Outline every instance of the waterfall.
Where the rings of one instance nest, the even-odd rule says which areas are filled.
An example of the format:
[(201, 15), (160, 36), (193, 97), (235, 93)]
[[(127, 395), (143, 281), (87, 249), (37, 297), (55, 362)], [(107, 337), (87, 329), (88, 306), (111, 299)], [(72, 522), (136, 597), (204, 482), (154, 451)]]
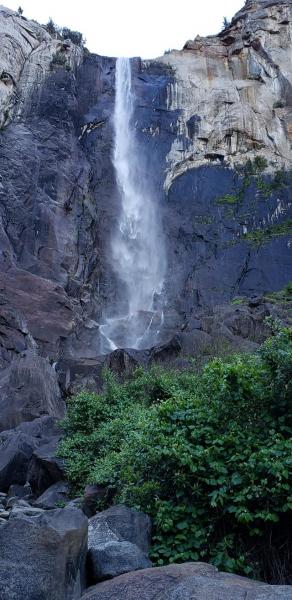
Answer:
[(102, 333), (108, 343), (107, 348), (120, 347), (144, 348), (156, 342), (157, 327), (161, 321), (161, 295), (163, 287), (165, 268), (165, 259), (163, 238), (157, 208), (151, 187), (150, 177), (147, 173), (145, 158), (137, 140), (134, 123), (135, 99), (132, 89), (131, 61), (125, 57), (116, 60), (114, 126), (115, 140), (113, 160), (120, 200), (120, 212), (118, 226), (113, 234), (111, 246), (112, 252), (113, 268), (125, 291), (124, 306), (121, 311), (102, 325)]

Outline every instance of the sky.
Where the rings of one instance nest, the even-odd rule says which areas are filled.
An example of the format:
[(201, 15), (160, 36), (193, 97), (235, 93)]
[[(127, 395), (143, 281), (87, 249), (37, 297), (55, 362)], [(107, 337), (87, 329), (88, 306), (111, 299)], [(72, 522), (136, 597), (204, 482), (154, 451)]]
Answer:
[(88, 49), (92, 52), (108, 56), (140, 56), (144, 58), (154, 58), (160, 56), (168, 49), (181, 49), (186, 41), (200, 35), (208, 35), (217, 33), (221, 30), (224, 15), (229, 19), (244, 5), (244, 0), (147, 0), (143, 2), (136, 0), (77, 0), (0, 0), (0, 3), (14, 10), (21, 4), (26, 18), (32, 18), (41, 23), (47, 23), (50, 17), (58, 25), (82, 32), (85, 38)]

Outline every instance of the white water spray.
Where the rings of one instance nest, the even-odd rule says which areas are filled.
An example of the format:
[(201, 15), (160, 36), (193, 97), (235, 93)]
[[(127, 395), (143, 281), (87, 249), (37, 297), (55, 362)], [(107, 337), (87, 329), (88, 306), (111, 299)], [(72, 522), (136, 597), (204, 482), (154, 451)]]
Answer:
[(159, 219), (151, 190), (151, 182), (147, 174), (144, 158), (137, 142), (133, 120), (134, 116), (135, 100), (132, 90), (131, 64), (128, 58), (118, 58), (116, 64), (116, 90), (114, 118), (115, 143), (113, 161), (121, 203), (119, 225), (112, 238), (112, 247), (113, 267), (126, 292), (126, 311), (108, 320), (102, 327), (102, 332), (111, 347), (144, 347), (156, 341), (153, 337), (152, 324), (157, 335), (157, 324), (161, 319), (161, 312), (155, 304), (162, 292), (165, 270), (165, 261), (164, 246)]

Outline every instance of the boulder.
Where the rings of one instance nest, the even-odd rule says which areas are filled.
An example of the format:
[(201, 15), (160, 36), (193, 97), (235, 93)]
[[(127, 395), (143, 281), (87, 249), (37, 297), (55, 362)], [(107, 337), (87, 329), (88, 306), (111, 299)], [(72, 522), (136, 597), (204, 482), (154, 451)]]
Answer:
[(106, 522), (112, 532), (113, 532), (122, 539), (137, 545), (141, 549), (144, 554), (148, 554), (150, 545), (151, 531), (151, 520), (149, 516), (144, 513), (128, 507), (124, 505), (115, 505), (104, 511), (97, 514), (93, 519), (89, 520), (92, 527), (96, 528), (98, 523)]
[(28, 467), (27, 478), (35, 494), (40, 495), (50, 486), (55, 483), (63, 480), (65, 475), (65, 468), (63, 459), (57, 456), (58, 446), (60, 439), (60, 434), (51, 438), (48, 442), (37, 447), (32, 454)]
[(150, 354), (149, 363), (156, 363), (165, 362), (163, 363), (172, 362), (180, 353), (182, 348), (180, 340), (178, 335), (175, 335), (171, 340), (163, 344), (156, 346), (152, 348)]
[(127, 572), (150, 567), (151, 563), (147, 557), (147, 553), (149, 548), (150, 528), (150, 520), (148, 516), (122, 505), (113, 507), (96, 515), (89, 520), (88, 543), (88, 562), (89, 578), (90, 582), (95, 582)]
[(36, 439), (21, 432), (16, 429), (8, 432), (3, 432), (0, 436), (0, 489), (6, 492), (13, 483), (25, 484), (27, 478), (27, 474), (28, 464), (34, 450), (37, 446), (38, 443)]
[(85, 486), (84, 495), (82, 501), (82, 509), (88, 518), (92, 517), (96, 513), (97, 509), (97, 504), (104, 496), (106, 492), (105, 488), (94, 484)]
[(30, 502), (26, 501), (28, 500), (20, 499), (15, 496), (16, 497), (11, 497), (7, 500), (6, 505), (7, 510), (12, 508), (15, 507), (25, 507), (27, 508), (31, 506)]
[(19, 357), (14, 359), (9, 367), (1, 372), (0, 381), (0, 431), (11, 429), (17, 426), (24, 421), (31, 421), (44, 415), (48, 415), (58, 418), (62, 418), (64, 414), (64, 403), (61, 398), (56, 372), (52, 367), (47, 359), (41, 357), (31, 351), (28, 351)]
[(90, 582), (96, 582), (115, 577), (121, 574), (137, 570), (145, 569), (152, 566), (151, 562), (136, 545), (125, 541), (114, 540), (103, 543), (93, 543), (92, 532), (89, 536), (88, 567)]
[(85, 562), (87, 542), (87, 520), (82, 511), (75, 509), (62, 509), (50, 511), (37, 511), (29, 515), (22, 510), (0, 527), (0, 551), (1, 559), (0, 564), (1, 600), (71, 600), (79, 598), (84, 587)]
[(133, 370), (140, 364), (139, 357), (139, 353), (131, 352), (131, 350), (126, 349), (117, 349), (109, 353), (106, 357), (104, 363), (104, 367), (109, 369), (119, 377), (124, 377), (132, 373)]
[(277, 586), (267, 585), (238, 576), (219, 572), (214, 566), (202, 563), (186, 563), (179, 565), (172, 565), (124, 574), (111, 580), (105, 581), (91, 588), (82, 596), (82, 600), (196, 600), (292, 600), (292, 586)]
[(67, 483), (63, 481), (59, 481), (52, 485), (34, 502), (34, 506), (45, 509), (52, 509), (60, 507), (60, 503), (66, 503), (68, 500), (69, 491), (69, 487)]
[[(7, 491), (12, 484), (25, 485), (29, 477), (29, 466), (32, 460), (33, 453), (43, 446), (47, 447), (48, 442), (53, 439), (55, 444), (57, 430), (55, 422), (51, 417), (43, 417), (30, 422), (20, 424), (17, 428), (0, 433), (0, 491)], [(56, 481), (46, 477), (45, 488)], [(40, 474), (38, 480), (38, 485), (42, 487), (42, 482)]]
[(30, 498), (32, 494), (32, 491), (29, 483), (24, 484), (26, 485), (13, 484), (9, 487), (8, 494), (9, 498), (13, 498), (13, 497), (25, 499)]

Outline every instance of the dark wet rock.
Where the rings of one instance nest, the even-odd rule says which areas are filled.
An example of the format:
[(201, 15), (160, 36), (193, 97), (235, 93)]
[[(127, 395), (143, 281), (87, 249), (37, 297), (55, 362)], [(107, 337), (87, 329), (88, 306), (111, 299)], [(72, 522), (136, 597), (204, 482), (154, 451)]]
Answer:
[[(33, 453), (42, 447), (42, 445), (46, 447), (53, 439), (54, 443), (58, 439), (55, 421), (50, 417), (43, 417), (30, 422), (20, 424), (17, 428), (0, 433), (0, 490), (7, 491), (12, 484), (25, 485), (29, 478), (29, 472), (33, 457)], [(44, 485), (41, 481), (41, 475), (38, 476), (39, 485)]]
[(41, 494), (54, 483), (62, 481), (65, 477), (65, 469), (64, 460), (57, 455), (60, 438), (60, 434), (53, 437), (46, 443), (40, 444), (33, 452), (28, 467), (27, 478), (31, 485), (33, 492), (37, 495)]
[(22, 499), (26, 499), (31, 497), (32, 493), (31, 487), (29, 483), (27, 483), (24, 485), (12, 484), (9, 488), (8, 493), (8, 497), (16, 497)]
[(23, 484), (26, 482), (27, 478), (28, 465), (34, 450), (38, 444), (38, 440), (24, 433), (20, 432), (16, 429), (8, 432), (3, 432), (0, 436), (0, 490), (8, 490), (11, 484), (16, 483)]
[(40, 496), (37, 499), (34, 503), (34, 506), (45, 509), (54, 509), (66, 504), (68, 502), (69, 492), (69, 487), (67, 483), (63, 481), (61, 481), (52, 485)]
[(101, 390), (102, 386), (102, 371), (104, 363), (104, 358), (101, 357), (96, 359), (87, 359), (81, 358), (74, 359), (68, 358), (60, 360), (56, 368), (58, 375), (60, 386), (64, 394), (73, 394), (78, 392), (85, 387), (91, 391)]
[(109, 354), (106, 358), (104, 364), (108, 368), (115, 373), (120, 376), (125, 376), (129, 374), (138, 366), (140, 362), (138, 358), (139, 356), (139, 352), (132, 352), (127, 350), (121, 349), (117, 349)]
[(180, 354), (182, 347), (180, 339), (178, 335), (176, 335), (169, 341), (164, 344), (156, 346), (151, 349), (149, 360), (150, 363), (170, 362)]
[(211, 335), (206, 332), (197, 329), (193, 329), (192, 331), (179, 334), (179, 338), (180, 340), (182, 353), (186, 356), (196, 356), (202, 354), (207, 354), (212, 345), (212, 339)]
[(98, 502), (102, 500), (106, 492), (105, 488), (102, 487), (95, 484), (85, 486), (84, 495), (82, 499), (82, 509), (85, 514), (89, 518), (96, 514), (97, 510), (97, 506)]
[(71, 600), (79, 598), (84, 587), (85, 561), (87, 542), (87, 519), (79, 509), (63, 509), (48, 511), (40, 511), (31, 508), (30, 512), (19, 511), (0, 528), (0, 537), (1, 557), (0, 566), (1, 600), (26, 600), (36, 598), (42, 600)]
[(64, 403), (61, 398), (56, 373), (50, 364), (49, 361), (37, 355), (34, 352), (30, 351), (12, 361), (11, 365), (1, 372), (0, 377), (0, 430), (6, 430), (17, 426), (24, 421), (31, 421), (36, 418), (46, 415), (53, 416), (60, 419), (64, 414)]
[(83, 600), (140, 600), (151, 600), (155, 598), (163, 600), (286, 600), (292, 599), (292, 590), (290, 586), (270, 586), (238, 576), (219, 572), (214, 566), (202, 563), (186, 563), (179, 565), (172, 565), (125, 574), (108, 581), (103, 582), (91, 588), (82, 596)]

